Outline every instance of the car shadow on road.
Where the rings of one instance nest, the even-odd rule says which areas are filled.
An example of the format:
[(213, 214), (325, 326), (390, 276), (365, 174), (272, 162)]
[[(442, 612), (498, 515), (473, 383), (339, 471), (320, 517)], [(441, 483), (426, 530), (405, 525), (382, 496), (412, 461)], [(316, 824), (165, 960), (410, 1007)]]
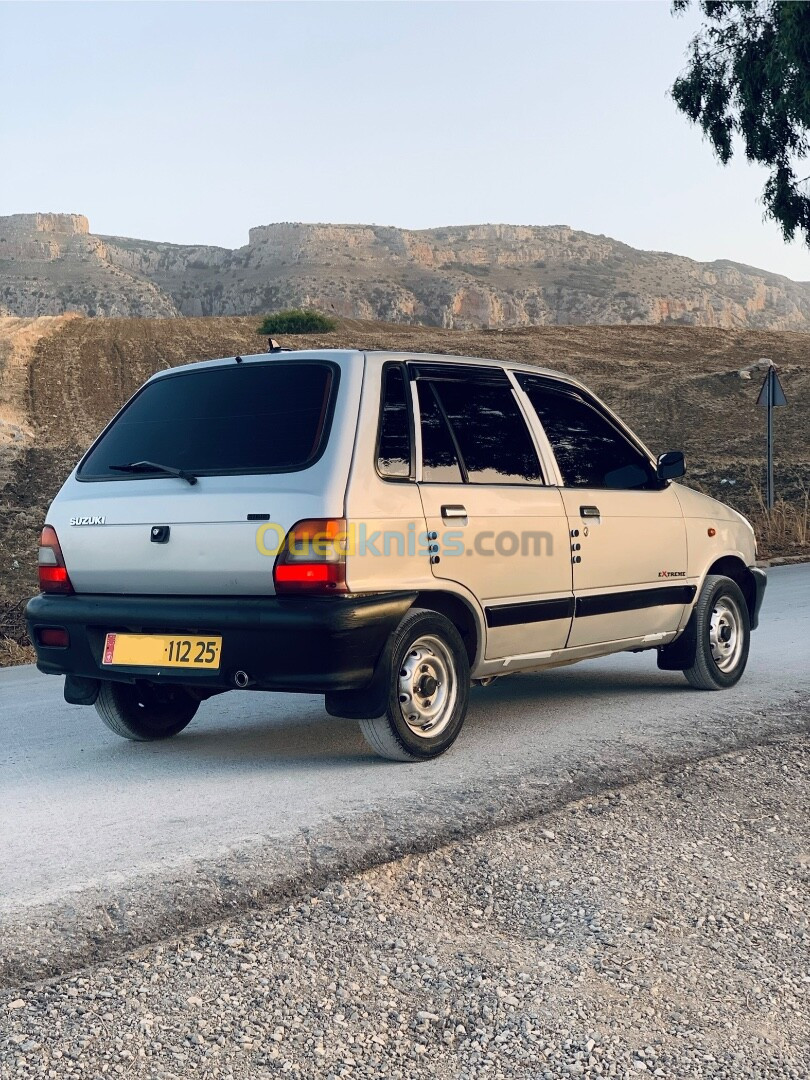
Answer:
[[(216, 711), (225, 698), (215, 698), (204, 704), (197, 719), (179, 736), (169, 742), (132, 745), (132, 753), (152, 755), (167, 762), (183, 758), (188, 766), (219, 770), (265, 768), (277, 761), (286, 768), (315, 768), (327, 770), (366, 769), (370, 764), (384, 765), (366, 745), (356, 722), (326, 716), (319, 698), (247, 692), (229, 700), (227, 714)], [(689, 687), (679, 674), (647, 670), (587, 670), (580, 667), (575, 671), (568, 669), (511, 676), (471, 690), (470, 711), (465, 726), (465, 744), (480, 731), (508, 724), (513, 731), (516, 724), (534, 728), (541, 716), (544, 727), (570, 723), (572, 702), (586, 700), (630, 704), (643, 695), (679, 695)]]
[(197, 718), (181, 735), (167, 742), (150, 744), (150, 751), (160, 757), (183, 758), (192, 766), (199, 765), (206, 769), (237, 768), (241, 771), (252, 763), (263, 769), (274, 762), (284, 763), (285, 767), (302, 766), (344, 770), (353, 766), (366, 766), (373, 756), (363, 739), (355, 722), (329, 717), (321, 706), (313, 705), (311, 697), (298, 706), (292, 694), (280, 708), (277, 697), (263, 708), (263, 694), (255, 693), (239, 709), (239, 714), (217, 715), (217, 698), (204, 705)]
[(693, 692), (680, 672), (667, 672), (652, 668), (628, 669), (624, 667), (606, 671), (606, 667), (588, 668), (587, 662), (580, 665), (526, 673), (518, 673), (497, 679), (489, 686), (476, 688), (478, 694), (506, 704), (511, 701), (523, 703), (534, 698), (546, 707), (556, 701), (567, 702), (572, 698), (601, 698), (607, 701), (619, 698), (633, 698), (639, 695), (679, 694), (685, 691)]

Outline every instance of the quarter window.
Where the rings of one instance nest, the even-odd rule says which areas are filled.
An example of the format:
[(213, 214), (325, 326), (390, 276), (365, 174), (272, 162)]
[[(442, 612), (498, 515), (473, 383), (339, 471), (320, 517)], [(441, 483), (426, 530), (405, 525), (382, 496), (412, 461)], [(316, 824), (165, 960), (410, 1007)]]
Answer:
[(541, 378), (528, 375), (518, 375), (518, 382), (526, 393), (540, 420), (554, 452), (565, 486), (616, 489), (644, 489), (658, 486), (652, 467), (647, 459), (609, 420), (574, 390), (557, 389)]
[(380, 474), (388, 478), (408, 478), (411, 473), (411, 422), (409, 414), (409, 401), (402, 367), (398, 365), (388, 365), (384, 372), (384, 386), (380, 420), (380, 429), (377, 456), (377, 467)]

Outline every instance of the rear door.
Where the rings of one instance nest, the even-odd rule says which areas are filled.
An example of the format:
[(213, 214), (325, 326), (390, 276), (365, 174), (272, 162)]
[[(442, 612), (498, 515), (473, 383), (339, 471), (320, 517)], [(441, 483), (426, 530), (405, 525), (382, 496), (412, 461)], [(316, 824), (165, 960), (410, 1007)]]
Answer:
[[(272, 594), (272, 568), (277, 547), (294, 522), (311, 517), (341, 517), (363, 368), (318, 358), (288, 359), (282, 357), (187, 367), (150, 381), (127, 404), (92, 447), (53, 504), (47, 520), (56, 528), (74, 588), (84, 593), (228, 595)], [(159, 472), (157, 464), (184, 471), (191, 481)]]
[(430, 563), (434, 576), (459, 582), (475, 596), (484, 609), (487, 625), (487, 658), (542, 653), (563, 647), (570, 629), (573, 603), (566, 516), (559, 489), (546, 485), (536, 447), (507, 374), (501, 368), (432, 364), (411, 364), (418, 404), (421, 457), (419, 488), (428, 529), (434, 549)]
[(518, 381), (535, 410), (553, 450), (563, 482), (561, 490), (571, 535), (575, 616), (568, 643), (572, 647), (633, 638), (654, 639), (679, 627), (685, 604), (690, 602), (695, 589), (682, 583), (687, 571), (686, 531), (681, 508), (672, 485), (660, 485), (647, 455), (635, 445), (594, 398), (569, 384), (542, 376), (519, 374)]

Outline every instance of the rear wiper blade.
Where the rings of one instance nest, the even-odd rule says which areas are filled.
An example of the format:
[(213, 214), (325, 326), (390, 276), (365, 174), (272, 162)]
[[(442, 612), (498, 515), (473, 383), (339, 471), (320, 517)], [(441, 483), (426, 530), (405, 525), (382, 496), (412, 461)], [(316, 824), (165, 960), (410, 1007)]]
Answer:
[(161, 464), (148, 461), (139, 461), (126, 464), (107, 466), (112, 471), (136, 473), (157, 473), (180, 478), (193, 486), (197, 484), (198, 477), (184, 470)]

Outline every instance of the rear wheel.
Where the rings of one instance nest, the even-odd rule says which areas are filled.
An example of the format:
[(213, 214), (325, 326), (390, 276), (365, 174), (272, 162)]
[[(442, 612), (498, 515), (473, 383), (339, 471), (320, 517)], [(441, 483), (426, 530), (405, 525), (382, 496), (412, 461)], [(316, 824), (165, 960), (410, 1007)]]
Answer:
[(706, 579), (695, 609), (695, 653), (691, 664), (683, 670), (689, 684), (698, 689), (715, 690), (731, 687), (739, 681), (745, 669), (750, 645), (750, 624), (747, 604), (739, 587), (732, 579), (719, 575), (710, 575)]
[(193, 718), (200, 704), (184, 687), (160, 686), (140, 681), (134, 684), (102, 682), (95, 705), (98, 714), (107, 727), (120, 736), (135, 741), (153, 741), (172, 737), (185, 728)]
[(460, 732), (467, 710), (470, 680), (469, 662), (465, 646), (455, 626), (443, 615), (425, 609), (410, 609), (393, 635), (389, 676), (388, 704), (384, 716), (360, 721), (360, 728), (368, 744), (381, 756), (390, 760), (409, 761), (427, 760), (439, 756), (451, 746)]

